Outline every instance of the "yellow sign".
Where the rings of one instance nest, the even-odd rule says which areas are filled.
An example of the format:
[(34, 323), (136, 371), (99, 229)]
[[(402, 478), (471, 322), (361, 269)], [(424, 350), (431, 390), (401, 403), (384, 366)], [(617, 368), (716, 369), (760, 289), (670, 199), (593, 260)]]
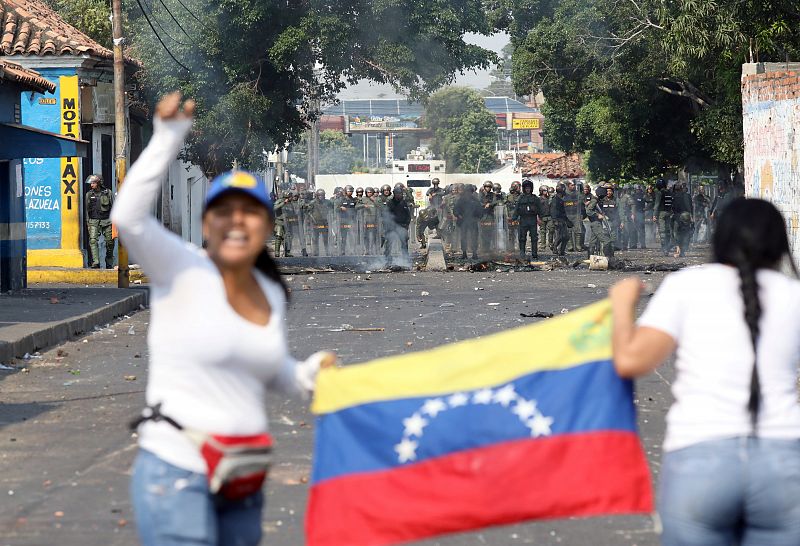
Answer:
[(39, 104), (44, 105), (56, 105), (58, 101), (54, 98), (40, 98), (39, 100)]
[[(62, 157), (61, 161), (60, 176), (62, 225), (61, 230), (61, 250), (79, 250), (80, 236), (79, 196), (80, 188), (79, 178), (80, 172), (79, 157)], [(79, 90), (78, 75), (68, 77), (60, 77), (61, 134), (76, 139), (80, 139), (79, 96)]]
[(540, 129), (540, 119), (536, 118), (522, 119), (516, 118), (512, 120), (512, 129), (527, 130), (531, 130)]

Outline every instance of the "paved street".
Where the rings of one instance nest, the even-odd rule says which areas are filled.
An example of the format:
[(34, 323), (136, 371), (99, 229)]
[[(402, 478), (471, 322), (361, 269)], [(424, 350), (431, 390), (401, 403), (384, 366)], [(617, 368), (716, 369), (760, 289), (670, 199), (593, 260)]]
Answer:
[[(84, 337), (55, 348), (27, 362), (27, 372), (0, 372), (0, 545), (132, 545), (136, 543), (128, 494), (129, 467), (135, 452), (135, 441), (126, 425), (143, 405), (147, 355), (145, 335), (150, 312), (144, 311)], [(550, 272), (494, 273), (307, 274), (290, 276), (293, 298), (290, 314), (290, 342), (298, 358), (322, 348), (337, 351), (346, 364), (484, 335), (537, 320), (520, 317), (520, 313), (572, 309), (599, 299), (621, 274), (580, 270), (558, 270)], [(313, 438), (312, 419), (303, 403), (273, 398), (269, 410), (278, 448), (264, 523), (265, 545), (296, 546), (303, 544), (303, 521)], [(584, 520), (552, 521), (508, 527), (425, 542), (444, 546), (533, 544), (542, 545), (657, 545), (649, 517), (619, 517)], [(667, 366), (658, 374), (638, 382), (638, 400), (642, 438), (656, 476), (672, 369)], [(346, 323), (355, 327), (385, 327), (385, 333), (331, 332)], [(642, 276), (655, 286), (664, 274)]]

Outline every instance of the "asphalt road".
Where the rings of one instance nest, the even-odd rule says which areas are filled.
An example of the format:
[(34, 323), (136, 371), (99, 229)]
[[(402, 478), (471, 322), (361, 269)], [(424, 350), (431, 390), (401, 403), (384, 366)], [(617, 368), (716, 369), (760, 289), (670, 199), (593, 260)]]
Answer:
[[(27, 372), (0, 375), (0, 545), (136, 545), (133, 516), (128, 496), (129, 467), (135, 452), (135, 439), (126, 426), (143, 405), (147, 355), (145, 335), (150, 312), (144, 311), (85, 337), (53, 349), (27, 362)], [(431, 273), (294, 275), (288, 279), (294, 292), (289, 317), (290, 343), (297, 358), (323, 348), (337, 351), (344, 363), (362, 362), (380, 356), (427, 349), (449, 342), (481, 336), (540, 319), (521, 318), (520, 313), (571, 310), (604, 297), (607, 287), (622, 276), (618, 273), (560, 270), (549, 272), (521, 273)], [(278, 446), (277, 459), (268, 488), (268, 504), (263, 523), (265, 544), (277, 546), (303, 545), (303, 523), (313, 440), (313, 420), (302, 402), (274, 397), (269, 404), (271, 426)], [(418, 544), (450, 546), (520, 544), (590, 546), (623, 545), (655, 546), (658, 542), (650, 517), (615, 517), (537, 522), (448, 537)], [(667, 364), (659, 373), (637, 382), (637, 399), (642, 440), (654, 474), (657, 478), (665, 412), (670, 402), (669, 385), (674, 370)], [(384, 327), (385, 332), (332, 332), (344, 324), (360, 327)], [(641, 277), (656, 285), (664, 275), (654, 274)]]

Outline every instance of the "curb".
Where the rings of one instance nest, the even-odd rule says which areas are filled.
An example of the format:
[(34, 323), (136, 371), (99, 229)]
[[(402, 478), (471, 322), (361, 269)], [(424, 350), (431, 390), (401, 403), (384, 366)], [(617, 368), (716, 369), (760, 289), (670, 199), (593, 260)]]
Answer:
[[(116, 285), (118, 276), (117, 270), (112, 270), (77, 268), (46, 268), (28, 267), (27, 272), (27, 284), (62, 284), (97, 285)], [(130, 284), (140, 284), (149, 282), (141, 270), (130, 270)]]
[(108, 323), (116, 318), (138, 309), (142, 305), (146, 306), (148, 302), (148, 290), (136, 290), (129, 296), (84, 314), (61, 321), (49, 323), (37, 331), (25, 335), (13, 341), (0, 341), (0, 362), (9, 362), (13, 359), (21, 357), (26, 353), (30, 353), (60, 344), (71, 339), (76, 335), (92, 331), (95, 326)]

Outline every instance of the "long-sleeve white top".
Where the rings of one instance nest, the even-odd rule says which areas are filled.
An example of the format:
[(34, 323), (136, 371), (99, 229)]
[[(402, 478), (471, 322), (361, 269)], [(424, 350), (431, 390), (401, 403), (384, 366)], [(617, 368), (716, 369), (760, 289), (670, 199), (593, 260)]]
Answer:
[[(317, 354), (299, 364), (288, 352), (285, 321), (286, 299), (281, 287), (256, 270), (255, 275), (271, 307), (271, 318), (265, 327), (242, 318), (229, 304), (220, 272), (203, 250), (182, 240), (164, 227), (150, 214), (169, 164), (177, 155), (191, 126), (190, 120), (157, 120), (152, 140), (130, 170), (110, 216), (131, 255), (143, 268), (149, 278), (151, 318), (148, 334), (149, 374), (146, 395), (148, 405), (161, 404), (161, 411), (184, 426), (210, 433), (228, 435), (248, 435), (266, 432), (268, 428), (266, 405), (267, 388), (274, 388), (290, 393), (305, 393), (312, 389), (320, 358)], [(196, 447), (179, 431), (167, 423), (150, 421), (140, 427), (139, 445), (174, 466), (201, 473), (206, 471), (205, 464)]]

